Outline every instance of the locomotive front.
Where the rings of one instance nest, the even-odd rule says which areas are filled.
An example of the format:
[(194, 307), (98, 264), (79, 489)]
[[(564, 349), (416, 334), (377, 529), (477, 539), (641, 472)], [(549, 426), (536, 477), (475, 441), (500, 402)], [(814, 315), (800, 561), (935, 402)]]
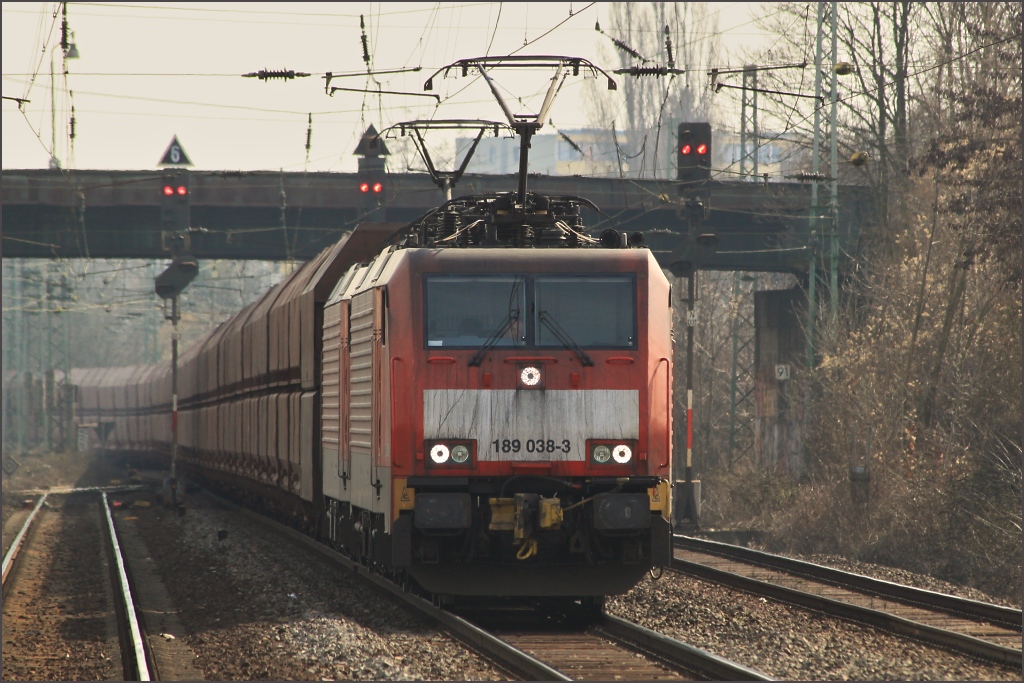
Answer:
[(593, 601), (631, 589), (651, 567), (668, 565), (671, 558), (671, 288), (652, 252), (610, 228), (598, 239), (585, 234), (580, 217), (581, 198), (529, 195), (525, 203), (501, 194), (455, 199), (395, 233), (384, 252), (347, 272), (324, 308), (323, 466), (328, 538), (352, 554), (410, 578), (431, 594), (443, 596), (560, 596)]

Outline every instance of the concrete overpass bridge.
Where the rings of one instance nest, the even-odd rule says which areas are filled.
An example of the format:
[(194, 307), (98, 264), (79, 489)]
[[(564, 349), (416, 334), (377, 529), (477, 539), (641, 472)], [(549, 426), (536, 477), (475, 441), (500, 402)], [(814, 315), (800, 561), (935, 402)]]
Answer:
[[(308, 259), (361, 221), (410, 221), (441, 202), (442, 196), (427, 174), (393, 173), (383, 176), (383, 191), (376, 195), (359, 192), (360, 176), (354, 173), (334, 173), (201, 171), (191, 173), (191, 225), (206, 230), (193, 235), (192, 250), (199, 259)], [(529, 191), (555, 195), (577, 195), (593, 201), (607, 216), (584, 209), (586, 226), (645, 232), (646, 241), (662, 262), (682, 243), (690, 227), (684, 199), (698, 196), (708, 211), (696, 232), (717, 234), (717, 247), (702, 254), (704, 269), (806, 273), (813, 244), (810, 238), (811, 193), (809, 184), (712, 181), (688, 188), (676, 181), (531, 175)], [(2, 170), (2, 253), (5, 258), (168, 258), (160, 226), (160, 201), (165, 171)], [(874, 213), (866, 188), (842, 185), (837, 230), (839, 253), (858, 253), (861, 233)], [(515, 191), (516, 176), (466, 175), (455, 189), (454, 196)], [(827, 206), (821, 206), (819, 215), (827, 216)], [(827, 219), (819, 228), (827, 232)]]

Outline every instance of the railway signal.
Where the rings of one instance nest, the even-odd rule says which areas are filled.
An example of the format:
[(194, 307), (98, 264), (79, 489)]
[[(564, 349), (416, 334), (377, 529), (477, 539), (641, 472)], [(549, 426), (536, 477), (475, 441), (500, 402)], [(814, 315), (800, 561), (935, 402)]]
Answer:
[(191, 196), (189, 174), (184, 171), (179, 171), (164, 177), (160, 186), (161, 230), (165, 232), (177, 232), (189, 230), (190, 225), (190, 202)]
[(678, 180), (696, 182), (708, 180), (710, 176), (712, 144), (712, 136), (710, 123), (704, 122), (680, 123), (678, 130)]
[(364, 133), (354, 152), (358, 157), (359, 192), (365, 197), (367, 210), (380, 206), (384, 189), (383, 180), (386, 176), (386, 167), (384, 157), (390, 154), (383, 139), (371, 123)]

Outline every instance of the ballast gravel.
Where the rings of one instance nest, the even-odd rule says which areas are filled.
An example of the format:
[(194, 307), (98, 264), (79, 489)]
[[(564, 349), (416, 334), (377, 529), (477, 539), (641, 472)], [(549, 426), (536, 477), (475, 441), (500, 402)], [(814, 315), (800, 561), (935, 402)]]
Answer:
[[(174, 516), (150, 495), (151, 507), (132, 507), (119, 514), (119, 524), (136, 524), (176, 607), (184, 632), (164, 634), (184, 641), (195, 655), (195, 664), (207, 680), (503, 680), (508, 676), (444, 634), (428, 621), (400, 607), (327, 560), (283, 541), (252, 521), (191, 496), (185, 517)], [(893, 635), (666, 571), (658, 582), (648, 578), (628, 594), (610, 599), (607, 611), (779, 678), (802, 680), (954, 680), (1020, 680), (1020, 671), (983, 663)], [(80, 457), (69, 463), (51, 454), (27, 458), (15, 476), (4, 478), (4, 519), (20, 504), (20, 490), (58, 484), (97, 485), (128, 478), (126, 471)], [(973, 590), (897, 569), (853, 562), (840, 557), (814, 556), (805, 559), (893, 581), (992, 602), (1000, 602)], [(78, 649), (67, 654), (69, 659), (88, 654)], [(133, 496), (125, 496), (126, 509)]]
[(775, 678), (790, 680), (1020, 680), (1020, 671), (981, 662), (934, 647), (804, 609), (783, 604), (703, 580), (665, 571), (660, 580), (655, 581), (649, 576), (628, 594), (609, 599), (607, 612), (757, 670)]
[(179, 518), (157, 504), (139, 513), (135, 521), (162, 575), (168, 593), (176, 603), (185, 633), (180, 635), (196, 655), (195, 664), (208, 680), (505, 680), (508, 676), (439, 630), (436, 626), (389, 600), (354, 575), (307, 550), (301, 549), (236, 513), (227, 512), (197, 496), (189, 499), (187, 515)]

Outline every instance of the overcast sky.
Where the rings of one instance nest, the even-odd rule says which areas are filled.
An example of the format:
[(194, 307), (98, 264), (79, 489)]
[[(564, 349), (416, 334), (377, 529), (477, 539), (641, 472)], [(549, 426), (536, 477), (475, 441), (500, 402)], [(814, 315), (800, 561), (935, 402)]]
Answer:
[[(3, 100), (2, 168), (47, 168), (51, 146), (51, 111), (56, 111), (56, 155), (63, 166), (84, 169), (154, 169), (173, 136), (177, 135), (197, 170), (227, 170), (355, 171), (353, 152), (364, 127), (420, 118), (478, 118), (502, 120), (501, 113), (483, 81), (458, 77), (435, 79), (434, 91), (443, 99), (439, 108), (432, 98), (398, 95), (376, 97), (339, 91), (331, 98), (324, 93), (324, 73), (364, 73), (360, 76), (334, 80), (333, 86), (367, 88), (360, 36), (360, 13), (364, 16), (374, 70), (422, 67), (420, 72), (377, 76), (382, 89), (420, 93), (427, 75), (459, 58), (510, 53), (575, 55), (605, 66), (600, 56), (612, 54), (609, 39), (593, 30), (596, 19), (608, 30), (607, 5), (576, 2), (514, 3), (68, 3), (68, 24), (81, 58), (68, 60), (68, 77), (62, 75), (58, 3), (2, 3), (3, 96), (30, 100), (20, 112), (16, 101)], [(710, 8), (717, 16), (723, 51), (722, 65), (741, 66), (743, 50), (755, 49), (766, 41), (752, 21), (760, 3), (716, 3)], [(570, 79), (559, 95), (551, 115), (561, 130), (587, 126), (581, 79)], [(531, 73), (503, 77), (502, 84), (523, 100), (513, 111), (538, 110), (550, 75)], [(239, 76), (265, 68), (310, 72), (310, 78), (265, 82)], [(75, 110), (76, 136), (72, 152), (68, 135), (71, 104)], [(308, 165), (305, 147), (309, 112), (312, 116), (312, 144)], [(51, 107), (51, 54), (56, 68)]]

